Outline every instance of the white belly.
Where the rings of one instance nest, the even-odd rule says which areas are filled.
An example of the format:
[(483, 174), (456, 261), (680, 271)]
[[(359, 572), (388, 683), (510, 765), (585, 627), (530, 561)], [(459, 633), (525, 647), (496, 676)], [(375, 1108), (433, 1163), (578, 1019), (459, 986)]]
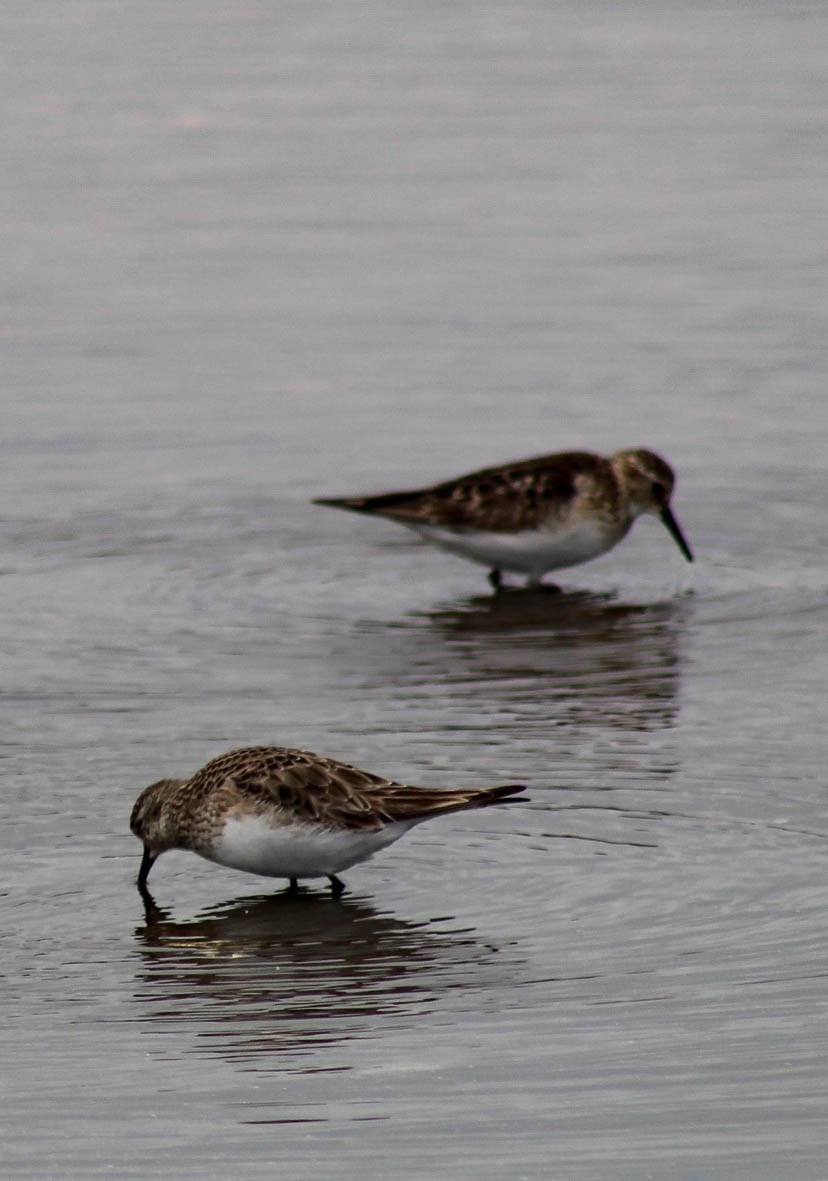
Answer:
[(456, 531), (433, 525), (414, 524), (410, 526), (426, 541), (458, 555), (490, 567), (523, 573), (539, 579), (545, 572), (576, 565), (592, 559), (607, 551), (619, 540), (623, 533), (611, 533), (591, 522), (583, 522), (573, 527), (558, 531), (534, 530), (515, 533)]
[(401, 837), (411, 825), (393, 823), (376, 832), (327, 829), (299, 823), (273, 828), (262, 816), (251, 816), (229, 819), (210, 853), (203, 853), (208, 859), (229, 867), (269, 877), (301, 878), (333, 875), (372, 856)]

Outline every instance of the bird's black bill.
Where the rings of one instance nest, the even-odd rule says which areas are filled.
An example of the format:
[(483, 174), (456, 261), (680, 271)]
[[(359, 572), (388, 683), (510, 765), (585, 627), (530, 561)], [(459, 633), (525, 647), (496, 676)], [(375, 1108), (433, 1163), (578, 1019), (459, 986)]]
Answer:
[(145, 846), (137, 880), (138, 888), (142, 890), (145, 888), (147, 879), (157, 856), (152, 855), (148, 847)]
[(684, 537), (678, 524), (669, 507), (665, 507), (660, 514), (660, 518), (685, 558), (689, 562), (693, 562), (693, 555)]

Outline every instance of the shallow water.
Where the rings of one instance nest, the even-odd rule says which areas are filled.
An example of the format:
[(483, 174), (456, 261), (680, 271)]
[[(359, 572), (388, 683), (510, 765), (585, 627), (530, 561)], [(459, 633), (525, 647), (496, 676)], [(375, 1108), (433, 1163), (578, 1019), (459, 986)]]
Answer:
[[(825, 488), (825, 11), (822, 5), (563, 5), (472, 9), (146, 5), (134, 10), (80, 1), (3, 10), (6, 267), (0, 281), (4, 342), (2, 502), (3, 826), (4, 1161), (8, 1177), (329, 1177), (564, 1178), (824, 1178), (826, 1171), (825, 683), (828, 671)], [(262, 741), (304, 746), (424, 785), (525, 781), (531, 803), (433, 822), (349, 874), (340, 904), (315, 887), (290, 900), (277, 887), (173, 852), (154, 868), (152, 907), (133, 888), (140, 851), (126, 824), (137, 791), (159, 776), (189, 773), (221, 750)], [(312, 507), (309, 498), (416, 484), (536, 451), (639, 445), (663, 451), (680, 476), (673, 506), (698, 560), (688, 567), (659, 523), (642, 519), (618, 551), (559, 577), (565, 591), (489, 594), (484, 573), (387, 525)]]

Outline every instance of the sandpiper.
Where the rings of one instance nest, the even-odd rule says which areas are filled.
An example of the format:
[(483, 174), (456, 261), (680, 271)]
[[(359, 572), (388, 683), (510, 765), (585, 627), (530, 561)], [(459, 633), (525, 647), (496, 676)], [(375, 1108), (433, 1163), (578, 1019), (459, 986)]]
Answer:
[(545, 572), (581, 564), (607, 552), (627, 534), (636, 518), (646, 512), (660, 517), (688, 563), (694, 558), (669, 505), (675, 479), (670, 465), (652, 451), (638, 448), (619, 451), (609, 457), (578, 451), (550, 454), (484, 469), (424, 488), (376, 495), (317, 499), (314, 503), (382, 517), (408, 527), (432, 544), (490, 568), (489, 580), (496, 589), (500, 587), (502, 570), (525, 574), (529, 586), (538, 586)]
[(222, 865), (265, 876), (288, 878), (291, 891), (297, 891), (299, 879), (328, 877), (333, 897), (339, 897), (345, 887), (337, 874), (372, 856), (401, 837), (413, 826), (440, 814), (512, 801), (523, 785), (470, 789), (433, 789), (408, 786), (311, 752), (279, 747), (255, 747), (232, 751), (210, 761), (190, 779), (164, 779), (148, 787), (140, 794), (131, 813), (130, 828), (145, 846), (137, 883), (143, 893), (152, 866), (160, 854), (174, 848), (189, 850)]

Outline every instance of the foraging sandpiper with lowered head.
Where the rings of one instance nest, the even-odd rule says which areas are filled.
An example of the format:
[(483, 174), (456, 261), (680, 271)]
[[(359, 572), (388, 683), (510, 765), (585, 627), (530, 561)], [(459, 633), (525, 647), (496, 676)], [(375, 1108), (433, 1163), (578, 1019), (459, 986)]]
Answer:
[(131, 831), (142, 841), (144, 850), (138, 878), (138, 888), (145, 892), (148, 874), (159, 854), (172, 849), (187, 849), (215, 863), (264, 876), (286, 878), (292, 891), (297, 891), (299, 879), (328, 877), (334, 898), (345, 890), (338, 874), (392, 844), (415, 825), (439, 815), (513, 801), (523, 787), (516, 785), (471, 789), (433, 789), (408, 786), (311, 752), (279, 747), (256, 747), (233, 751), (213, 759), (189, 779), (164, 779), (146, 788), (137, 799), (130, 818)]
[(611, 549), (625, 536), (638, 516), (649, 513), (660, 518), (688, 563), (694, 558), (669, 505), (676, 477), (667, 462), (649, 449), (621, 450), (608, 457), (580, 451), (555, 453), (488, 468), (424, 488), (375, 495), (316, 499), (313, 503), (386, 518), (413, 530), (431, 544), (490, 568), (490, 584), (499, 589), (503, 570), (526, 575), (528, 586), (538, 586), (545, 573), (587, 562)]

